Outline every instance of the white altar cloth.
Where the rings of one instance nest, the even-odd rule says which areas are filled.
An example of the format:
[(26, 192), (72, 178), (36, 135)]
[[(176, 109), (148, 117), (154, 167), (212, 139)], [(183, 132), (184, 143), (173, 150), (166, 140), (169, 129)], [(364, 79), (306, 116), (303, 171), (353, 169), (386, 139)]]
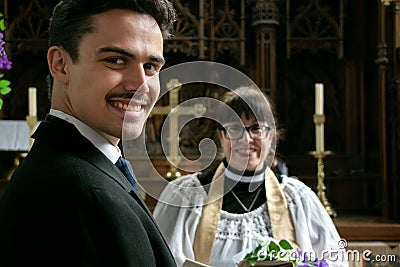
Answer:
[(0, 120), (0, 150), (5, 151), (28, 151), (30, 144), (30, 128), (25, 120)]

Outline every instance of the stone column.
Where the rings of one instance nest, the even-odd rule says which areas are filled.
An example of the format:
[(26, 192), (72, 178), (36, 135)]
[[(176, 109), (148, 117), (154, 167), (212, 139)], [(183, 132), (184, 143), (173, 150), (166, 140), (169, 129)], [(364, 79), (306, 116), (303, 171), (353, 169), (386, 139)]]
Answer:
[(260, 88), (265, 92), (272, 95), (273, 99), (276, 93), (277, 87), (277, 77), (276, 73), (277, 69), (276, 62), (276, 32), (279, 25), (278, 17), (279, 13), (278, 0), (257, 0), (253, 8), (252, 26), (254, 26), (256, 51), (255, 56), (255, 81)]

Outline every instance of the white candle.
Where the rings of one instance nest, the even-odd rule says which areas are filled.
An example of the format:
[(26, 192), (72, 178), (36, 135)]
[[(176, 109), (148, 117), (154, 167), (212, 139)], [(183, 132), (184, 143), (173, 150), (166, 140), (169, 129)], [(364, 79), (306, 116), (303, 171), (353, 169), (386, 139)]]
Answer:
[(315, 131), (316, 133), (316, 151), (319, 152), (323, 152), (325, 150), (324, 145), (324, 124), (319, 124), (321, 125), (316, 125)]
[(324, 91), (323, 84), (321, 83), (316, 83), (315, 86), (315, 114), (317, 114), (322, 115), (323, 113), (324, 95)]
[(37, 89), (34, 87), (29, 87), (29, 91), (28, 89), (29, 95), (28, 93), (29, 101), (29, 116), (37, 117)]
[[(317, 116), (320, 115), (322, 116), (324, 114), (323, 110), (324, 96), (323, 98), (324, 94), (323, 84), (322, 83), (319, 83), (315, 84), (315, 113)], [(319, 152), (323, 152), (324, 150), (324, 123), (316, 123), (315, 127), (316, 139), (316, 151)]]

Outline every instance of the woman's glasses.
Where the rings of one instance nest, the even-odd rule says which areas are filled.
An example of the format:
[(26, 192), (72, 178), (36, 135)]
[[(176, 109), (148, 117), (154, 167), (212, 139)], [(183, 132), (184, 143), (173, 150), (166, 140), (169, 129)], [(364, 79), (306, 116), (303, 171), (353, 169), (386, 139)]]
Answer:
[(251, 138), (259, 140), (267, 137), (269, 132), (270, 132), (271, 128), (267, 126), (263, 126), (259, 125), (255, 124), (257, 125), (253, 125), (246, 127), (241, 126), (237, 125), (233, 125), (225, 126), (221, 129), (224, 133), (225, 137), (230, 140), (237, 140), (242, 138), (245, 131), (247, 131), (249, 134)]

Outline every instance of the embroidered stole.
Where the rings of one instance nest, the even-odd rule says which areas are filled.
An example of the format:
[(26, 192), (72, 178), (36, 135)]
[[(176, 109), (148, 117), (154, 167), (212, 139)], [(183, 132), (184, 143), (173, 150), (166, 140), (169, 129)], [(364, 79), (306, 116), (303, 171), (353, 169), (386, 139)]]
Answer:
[[(195, 260), (209, 265), (210, 263), (215, 241), (223, 198), (224, 190), (224, 174), (225, 168), (222, 162), (218, 167), (213, 177), (210, 187), (206, 203), (203, 208), (196, 231), (193, 246), (195, 256)], [(285, 239), (292, 243), (292, 245), (297, 247), (296, 243), (295, 232), (291, 216), (288, 207), (287, 201), (277, 179), (272, 170), (268, 168), (265, 171), (265, 181), (267, 205), (271, 224), (273, 237), (278, 240)]]

